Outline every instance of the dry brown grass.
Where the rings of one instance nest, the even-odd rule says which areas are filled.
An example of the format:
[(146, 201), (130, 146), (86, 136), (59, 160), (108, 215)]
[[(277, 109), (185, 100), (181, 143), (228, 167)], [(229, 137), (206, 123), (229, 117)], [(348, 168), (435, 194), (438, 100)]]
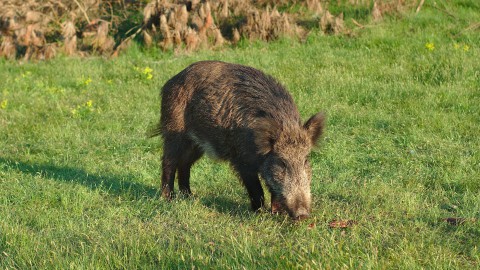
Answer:
[[(305, 1), (289, 0), (171, 0), (152, 0), (143, 6), (126, 6), (125, 0), (5, 0), (0, 2), (0, 56), (10, 59), (48, 59), (55, 56), (59, 50), (66, 55), (78, 55), (82, 56), (96, 54), (116, 56), (122, 50), (126, 48), (137, 34), (142, 34), (145, 46), (160, 46), (163, 50), (192, 51), (202, 48), (217, 48), (227, 44), (237, 44), (242, 37), (249, 40), (262, 40), (269, 41), (284, 36), (303, 38), (310, 30), (299, 26), (298, 21), (305, 13), (318, 19), (318, 26), (326, 34), (342, 34), (349, 32), (343, 21), (343, 14), (332, 15), (329, 11), (329, 6), (333, 2), (324, 0), (309, 0)], [(376, 21), (381, 20), (385, 14), (397, 12), (410, 3), (416, 4), (417, 0), (349, 0), (348, 5), (365, 6), (371, 8), (372, 19)], [(118, 31), (117, 27), (126, 17), (119, 16), (118, 9), (138, 10), (143, 7), (143, 23), (125, 39), (115, 42), (113, 35)], [(302, 12), (280, 12), (278, 7), (287, 7), (292, 5), (303, 6)]]
[(26, 60), (35, 59), (48, 59), (55, 56), (59, 48), (65, 55), (88, 55), (95, 52), (102, 53), (111, 53), (114, 46), (114, 41), (110, 34), (110, 23), (99, 18), (106, 17), (113, 20), (114, 18), (107, 10), (119, 5), (123, 1), (113, 0), (106, 1), (96, 0), (30, 0), (26, 1), (18, 0), (6, 0), (0, 2), (0, 36), (1, 46), (0, 55), (10, 59), (22, 59)]

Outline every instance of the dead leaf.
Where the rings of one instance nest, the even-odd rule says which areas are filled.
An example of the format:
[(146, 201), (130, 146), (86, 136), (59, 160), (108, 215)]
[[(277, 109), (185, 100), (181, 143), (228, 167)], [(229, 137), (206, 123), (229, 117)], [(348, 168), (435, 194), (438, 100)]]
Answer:
[(307, 228), (310, 229), (312, 229), (316, 228), (316, 224), (314, 223), (310, 223)]
[(465, 219), (463, 218), (457, 218), (449, 217), (451, 218), (446, 218), (443, 220), (451, 225), (454, 225), (455, 226), (463, 224), (465, 221)]
[(466, 222), (476, 222), (477, 220), (473, 218), (471, 219), (464, 218), (452, 217), (448, 217), (450, 218), (445, 218), (441, 220), (445, 222), (446, 222), (453, 226), (456, 226), (464, 224)]
[(329, 223), (329, 227), (332, 228), (347, 228), (352, 227), (352, 226), (357, 224), (358, 222), (354, 220), (338, 220), (334, 219)]

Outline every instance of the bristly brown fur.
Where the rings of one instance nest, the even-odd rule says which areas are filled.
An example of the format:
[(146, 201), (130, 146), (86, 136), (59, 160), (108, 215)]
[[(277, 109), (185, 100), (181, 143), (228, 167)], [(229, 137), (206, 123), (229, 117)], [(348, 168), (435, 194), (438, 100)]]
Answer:
[(264, 205), (264, 194), (259, 178), (259, 174), (264, 179), (272, 195), (272, 204), (281, 204), (293, 218), (303, 218), (310, 213), (310, 192), (311, 170), (307, 160), (310, 150), (323, 132), (324, 120), (323, 114), (316, 114), (303, 125), (300, 120), (300, 116), (291, 96), (281, 84), (271, 77), (251, 67), (215, 61), (204, 61), (192, 64), (169, 80), (161, 90), (161, 112), (160, 123), (147, 134), (151, 137), (161, 135), (165, 141), (162, 162), (162, 196), (169, 199), (173, 191), (175, 175), (177, 172), (180, 191), (185, 194), (190, 194), (190, 168), (204, 153), (217, 159), (229, 161), (238, 173), (249, 195), (252, 209), (256, 210)]

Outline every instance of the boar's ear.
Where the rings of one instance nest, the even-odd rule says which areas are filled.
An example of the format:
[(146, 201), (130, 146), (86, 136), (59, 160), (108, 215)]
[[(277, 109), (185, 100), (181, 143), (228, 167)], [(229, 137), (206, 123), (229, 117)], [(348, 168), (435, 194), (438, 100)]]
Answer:
[(325, 117), (324, 113), (321, 112), (314, 115), (304, 124), (304, 128), (308, 133), (310, 137), (313, 146), (314, 145), (315, 145), (318, 139), (322, 134), (324, 130), (324, 127)]
[(274, 145), (280, 131), (280, 127), (278, 123), (276, 123), (273, 119), (263, 118), (259, 118), (255, 120), (253, 125), (253, 129), (255, 144), (257, 147), (257, 153), (264, 155), (272, 151)]

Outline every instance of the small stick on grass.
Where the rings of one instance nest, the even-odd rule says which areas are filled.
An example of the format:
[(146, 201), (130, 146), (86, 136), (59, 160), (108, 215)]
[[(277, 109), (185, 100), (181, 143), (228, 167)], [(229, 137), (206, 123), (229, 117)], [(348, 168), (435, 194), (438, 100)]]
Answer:
[(352, 19), (352, 22), (360, 28), (362, 29), (366, 27), (365, 26), (361, 24), (354, 19), (352, 17), (351, 21)]
[(421, 0), (416, 10), (416, 14), (417, 12), (418, 14), (421, 9), (424, 3), (424, 0)]
[(454, 36), (454, 38), (457, 38), (458, 37), (463, 33), (467, 31), (474, 30), (478, 28), (480, 28), (480, 22), (475, 22), (477, 23), (474, 23), (470, 25), (464, 29)]
[(430, 5), (434, 8), (440, 11), (441, 11), (455, 19), (459, 20), (459, 18), (455, 15), (449, 11), (445, 9), (442, 9), (438, 7), (435, 5)]

